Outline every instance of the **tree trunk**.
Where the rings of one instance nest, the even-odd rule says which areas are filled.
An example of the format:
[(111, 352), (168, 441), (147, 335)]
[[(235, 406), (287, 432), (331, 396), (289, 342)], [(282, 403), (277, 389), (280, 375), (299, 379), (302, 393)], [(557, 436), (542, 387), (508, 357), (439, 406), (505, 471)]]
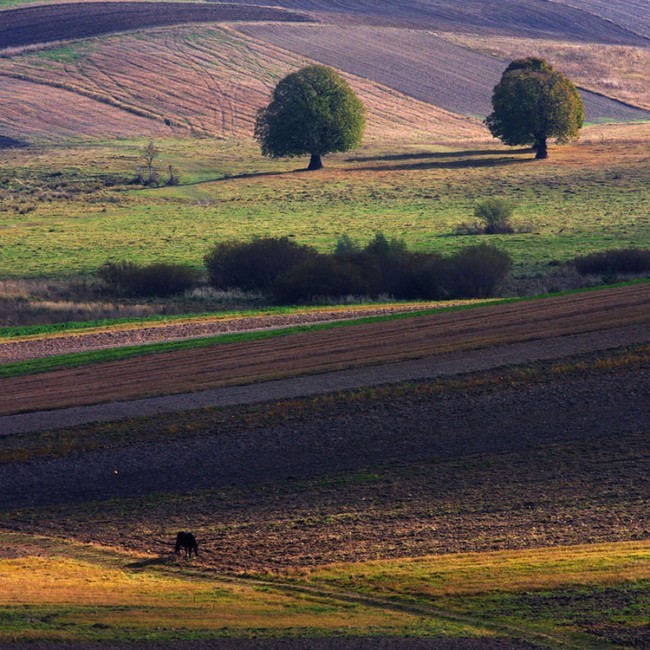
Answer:
[(319, 170), (323, 168), (323, 165), (320, 154), (312, 154), (308, 168), (309, 171)]
[(544, 159), (548, 158), (547, 143), (547, 139), (544, 137), (537, 139), (536, 146), (536, 154), (535, 159)]

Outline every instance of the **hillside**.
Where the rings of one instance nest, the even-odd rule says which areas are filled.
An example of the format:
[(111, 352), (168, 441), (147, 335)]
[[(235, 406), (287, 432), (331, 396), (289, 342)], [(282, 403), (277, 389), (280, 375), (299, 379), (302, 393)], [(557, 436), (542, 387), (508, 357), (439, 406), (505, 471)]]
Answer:
[[(491, 110), (491, 92), (508, 63), (508, 59), (485, 55), (451, 43), (428, 32), (337, 26), (290, 26), (265, 24), (239, 27), (241, 32), (269, 42), (307, 57), (396, 89), (410, 96), (460, 114), (486, 116)], [(650, 112), (639, 110), (589, 92), (582, 91), (587, 121), (625, 121), (650, 118)]]
[(616, 23), (586, 11), (572, 7), (568, 4), (560, 5), (541, 0), (468, 0), (459, 3), (454, 0), (409, 0), (397, 2), (384, 0), (236, 0), (237, 4), (277, 6), (300, 11), (310, 12), (321, 21), (343, 24), (369, 24), (446, 31), (464, 31), (538, 37), (549, 37), (594, 42), (628, 44), (647, 44), (647, 40)]
[[(102, 120), (89, 119), (87, 107), (99, 114), (107, 104), (109, 116), (122, 114), (119, 133), (123, 135), (190, 132), (223, 137), (251, 137), (257, 109), (267, 102), (273, 87), (282, 76), (308, 63), (306, 59), (281, 49), (238, 34), (227, 28), (186, 26), (147, 31), (139, 34), (105, 37), (0, 60), (0, 79), (11, 87), (10, 101), (17, 109), (0, 114), (0, 127), (7, 135), (19, 138), (27, 133), (49, 138), (68, 134), (98, 136), (102, 134)], [(408, 97), (395, 90), (353, 75), (347, 76), (369, 110), (369, 139), (420, 138), (432, 132), (442, 140), (484, 137), (485, 130), (476, 122)], [(41, 97), (33, 103), (53, 106), (53, 112), (21, 112), (18, 107), (26, 101), (22, 98)], [(72, 97), (80, 97), (80, 110), (69, 110)], [(58, 122), (58, 113), (66, 113), (64, 121)], [(166, 119), (173, 129), (165, 126)]]
[(137, 2), (91, 2), (45, 5), (13, 10), (3, 13), (0, 28), (0, 50), (37, 44), (96, 36), (107, 33), (127, 31), (159, 26), (187, 23), (284, 20), (289, 21), (304, 21), (309, 20), (306, 16), (274, 8), (220, 4)]

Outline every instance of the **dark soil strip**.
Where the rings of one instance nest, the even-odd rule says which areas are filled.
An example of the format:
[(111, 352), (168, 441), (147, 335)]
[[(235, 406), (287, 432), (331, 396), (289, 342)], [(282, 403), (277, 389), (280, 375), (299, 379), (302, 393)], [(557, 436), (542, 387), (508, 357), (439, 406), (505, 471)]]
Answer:
[(209, 5), (205, 4), (142, 2), (93, 2), (49, 5), (2, 11), (0, 26), (0, 49), (66, 40), (86, 38), (104, 34), (178, 24), (204, 22), (264, 21), (304, 22), (312, 20), (304, 15), (276, 8), (230, 4)]

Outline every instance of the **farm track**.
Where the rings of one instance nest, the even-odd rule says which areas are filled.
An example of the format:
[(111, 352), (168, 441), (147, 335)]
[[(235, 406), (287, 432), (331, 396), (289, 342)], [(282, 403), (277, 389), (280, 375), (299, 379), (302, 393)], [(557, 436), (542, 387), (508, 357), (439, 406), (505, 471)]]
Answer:
[(312, 20), (306, 15), (271, 7), (245, 6), (234, 4), (219, 4), (136, 2), (91, 2), (47, 5), (3, 11), (0, 26), (0, 49), (91, 37), (105, 34), (188, 23), (203, 23), (249, 21), (273, 21), (304, 22)]
[(14, 379), (5, 379), (0, 382), (0, 413), (4, 415), (179, 393), (190, 392), (225, 386), (241, 385), (357, 367), (370, 366), (520, 342), (555, 339), (574, 334), (613, 330), (636, 325), (646, 329), (650, 318), (650, 283), (627, 287), (474, 309), (469, 311), (414, 317), (402, 320), (375, 323), (325, 331), (293, 334), (274, 339), (173, 352)]

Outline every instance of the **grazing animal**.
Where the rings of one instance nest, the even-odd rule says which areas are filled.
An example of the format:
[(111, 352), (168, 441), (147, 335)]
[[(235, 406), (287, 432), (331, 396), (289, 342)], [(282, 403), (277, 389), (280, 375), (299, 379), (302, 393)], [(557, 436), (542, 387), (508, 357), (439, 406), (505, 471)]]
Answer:
[(191, 557), (193, 550), (196, 557), (198, 554), (198, 545), (193, 533), (181, 531), (177, 533), (175, 547), (175, 553), (179, 554), (182, 547), (185, 551), (185, 554)]

